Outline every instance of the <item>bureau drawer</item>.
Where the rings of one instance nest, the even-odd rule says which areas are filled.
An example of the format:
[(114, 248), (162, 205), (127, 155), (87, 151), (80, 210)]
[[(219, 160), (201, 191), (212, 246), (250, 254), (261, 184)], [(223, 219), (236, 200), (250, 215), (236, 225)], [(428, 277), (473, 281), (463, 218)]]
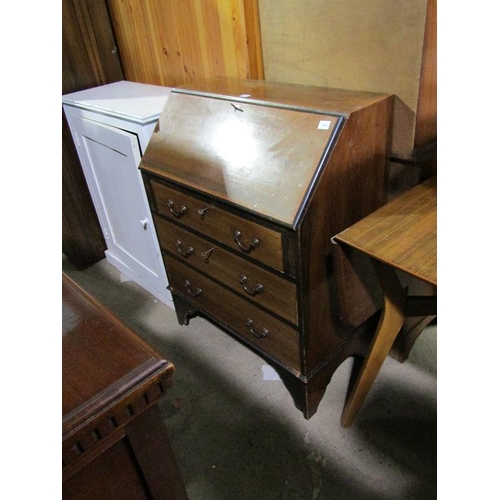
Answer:
[(280, 271), (284, 271), (281, 233), (252, 222), (205, 202), (152, 180), (151, 185), (158, 212), (223, 243), (228, 246), (248, 255), (261, 262)]
[(161, 248), (183, 258), (191, 265), (197, 268), (240, 293), (248, 296), (252, 300), (287, 320), (297, 325), (297, 309), (296, 288), (295, 284), (280, 277), (207, 241), (176, 225), (170, 223), (158, 215), (153, 215)]
[(239, 297), (170, 256), (164, 255), (171, 290), (187, 299), (198, 308), (211, 316), (244, 338), (259, 349), (269, 354), (286, 365), (300, 372), (300, 361), (299, 336), (297, 331)]

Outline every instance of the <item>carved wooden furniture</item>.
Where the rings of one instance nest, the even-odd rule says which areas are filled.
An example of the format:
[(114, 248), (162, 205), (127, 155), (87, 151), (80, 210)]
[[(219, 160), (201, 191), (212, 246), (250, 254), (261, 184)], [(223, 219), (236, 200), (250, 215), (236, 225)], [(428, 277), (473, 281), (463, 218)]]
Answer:
[(330, 237), (383, 205), (387, 147), (391, 123), (392, 97), (385, 95), (246, 80), (216, 78), (172, 90), (140, 165), (164, 259), (179, 322), (187, 325), (192, 315), (201, 314), (251, 348), (274, 366), (306, 418), (313, 416), (335, 369), (348, 357), (362, 350), (360, 336), (371, 328), (368, 322), (355, 329), (346, 327), (339, 319), (332, 265)]
[(104, 234), (107, 248), (105, 252), (107, 261), (116, 267), (124, 275), (144, 288), (163, 302), (173, 307), (171, 295), (167, 289), (167, 279), (141, 176), (137, 166), (170, 92), (170, 88), (125, 81), (121, 81), (65, 95), (62, 99), (64, 109), (101, 227)]
[(381, 319), (369, 350), (352, 390), (348, 397), (342, 417), (342, 426), (349, 426), (354, 420), (366, 396), (407, 317), (436, 315), (437, 295), (427, 296), (408, 296), (398, 277), (398, 270), (437, 288), (437, 177), (433, 177), (384, 206), (334, 237), (334, 242), (356, 249), (370, 258), (383, 293), (384, 303)]
[(63, 274), (62, 285), (63, 336), (62, 341), (62, 420), (63, 498), (88, 500), (120, 498), (124, 500), (157, 499), (183, 500), (187, 499), (174, 456), (171, 450), (157, 403), (170, 386), (174, 366), (158, 353), (71, 280)]

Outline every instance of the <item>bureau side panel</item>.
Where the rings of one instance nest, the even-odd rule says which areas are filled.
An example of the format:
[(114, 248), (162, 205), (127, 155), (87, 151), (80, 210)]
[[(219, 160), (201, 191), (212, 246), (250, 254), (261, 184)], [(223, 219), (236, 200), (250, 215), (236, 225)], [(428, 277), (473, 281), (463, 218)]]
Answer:
[(335, 351), (354, 338), (359, 332), (347, 326), (340, 318), (339, 304), (342, 297), (342, 289), (333, 257), (334, 245), (330, 242), (331, 237), (381, 206), (385, 200), (386, 171), (392, 112), (392, 97), (350, 115), (314, 192), (299, 231), (301, 296), (304, 330), (303, 345), (305, 374), (310, 373), (320, 364), (335, 355)]

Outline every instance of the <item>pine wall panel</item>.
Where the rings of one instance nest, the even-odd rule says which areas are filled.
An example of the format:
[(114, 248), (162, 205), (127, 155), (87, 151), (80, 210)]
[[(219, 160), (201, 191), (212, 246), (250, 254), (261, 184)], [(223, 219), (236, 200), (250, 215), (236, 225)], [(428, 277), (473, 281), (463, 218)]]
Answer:
[(238, 78), (264, 78), (260, 42), (258, 1), (252, 0), (108, 0), (108, 5), (119, 47), (126, 80), (168, 86), (177, 86), (198, 79), (213, 76), (226, 76)]

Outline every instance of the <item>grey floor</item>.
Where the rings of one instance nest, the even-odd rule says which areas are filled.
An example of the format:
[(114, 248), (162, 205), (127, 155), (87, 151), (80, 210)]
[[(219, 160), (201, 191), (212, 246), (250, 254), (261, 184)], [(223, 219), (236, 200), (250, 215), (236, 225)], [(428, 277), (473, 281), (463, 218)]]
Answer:
[(294, 406), (291, 397), (280, 380), (267, 380), (265, 361), (203, 319), (195, 318), (186, 326), (179, 326), (174, 311), (134, 283), (126, 280), (116, 269), (103, 260), (83, 271), (77, 271), (63, 255), (63, 270), (174, 363), (176, 370), (172, 389), (160, 405), (162, 413), (190, 500), (256, 500), (429, 499), (437, 497), (437, 375), (436, 364), (437, 338), (435, 325), (427, 327), (415, 344), (408, 361), (401, 364), (391, 358), (387, 359), (355, 423), (346, 430), (339, 425), (352, 363), (351, 359), (344, 362), (335, 373), (316, 414), (308, 422)]

